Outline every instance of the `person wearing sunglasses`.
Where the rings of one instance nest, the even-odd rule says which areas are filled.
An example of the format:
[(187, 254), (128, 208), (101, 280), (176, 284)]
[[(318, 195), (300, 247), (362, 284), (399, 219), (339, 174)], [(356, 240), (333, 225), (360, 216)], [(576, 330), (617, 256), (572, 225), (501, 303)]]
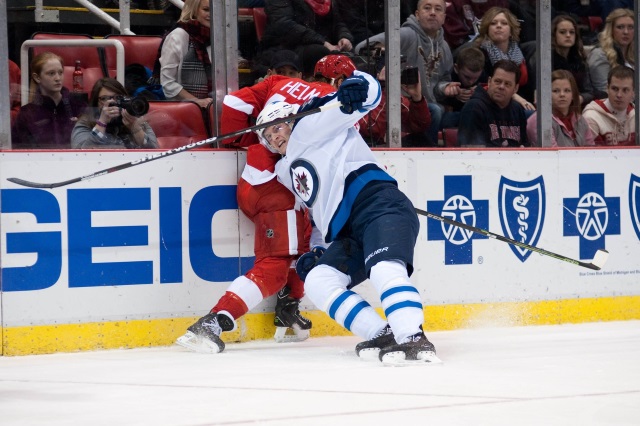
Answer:
[(110, 78), (103, 78), (96, 82), (91, 92), (89, 105), (74, 127), (71, 136), (71, 148), (78, 149), (151, 149), (159, 147), (155, 134), (149, 124), (144, 120), (144, 116), (135, 116), (118, 105), (118, 100), (128, 96), (125, 88), (117, 80)]

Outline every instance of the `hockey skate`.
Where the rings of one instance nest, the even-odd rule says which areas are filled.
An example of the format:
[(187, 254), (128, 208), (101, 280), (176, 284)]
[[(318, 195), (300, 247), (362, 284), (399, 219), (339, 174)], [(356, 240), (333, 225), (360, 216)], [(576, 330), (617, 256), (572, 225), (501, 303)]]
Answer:
[(386, 325), (374, 338), (357, 344), (355, 350), (357, 355), (364, 360), (378, 360), (379, 352), (384, 348), (396, 344), (393, 332), (389, 325)]
[(219, 337), (222, 331), (218, 321), (217, 313), (209, 313), (188, 328), (186, 333), (177, 339), (177, 344), (195, 352), (204, 353), (218, 353), (223, 351), (225, 347), (224, 343)]
[(295, 299), (289, 296), (290, 290), (286, 285), (278, 292), (276, 302), (274, 323), (276, 330), (274, 337), (275, 341), (279, 343), (305, 341), (309, 336), (309, 331), (312, 326), (312, 322), (308, 319), (302, 316), (299, 311), (299, 299)]
[(436, 356), (436, 351), (434, 346), (426, 337), (422, 331), (410, 337), (409, 340), (400, 344), (394, 344), (379, 351), (379, 358), (384, 365), (397, 366), (402, 366), (420, 364), (435, 364), (443, 362)]

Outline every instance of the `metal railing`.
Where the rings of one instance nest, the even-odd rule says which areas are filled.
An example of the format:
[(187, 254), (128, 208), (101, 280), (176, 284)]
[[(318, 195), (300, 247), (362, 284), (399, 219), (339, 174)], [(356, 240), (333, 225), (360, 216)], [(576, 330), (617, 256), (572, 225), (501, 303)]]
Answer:
[(22, 71), (21, 76), (21, 101), (22, 105), (28, 104), (29, 94), (29, 81), (30, 75), (27, 71), (29, 66), (29, 48), (36, 47), (66, 46), (73, 47), (114, 47), (116, 50), (116, 78), (124, 87), (124, 70), (125, 66), (124, 55), (124, 45), (118, 40), (113, 39), (79, 40), (59, 39), (61, 40), (27, 40), (22, 43), (20, 54), (20, 66)]

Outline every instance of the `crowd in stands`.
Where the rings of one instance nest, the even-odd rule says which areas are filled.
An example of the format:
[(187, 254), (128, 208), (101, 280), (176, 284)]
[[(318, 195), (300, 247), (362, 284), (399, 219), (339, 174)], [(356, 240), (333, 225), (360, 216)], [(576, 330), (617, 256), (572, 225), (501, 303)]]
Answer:
[[(401, 0), (400, 33), (403, 74), (417, 68), (417, 80), (401, 81), (402, 147), (441, 147), (443, 130), (457, 128), (458, 146), (514, 147), (545, 146), (635, 145), (634, 66), (635, 15), (632, 1), (552, 1), (552, 141), (540, 141), (537, 134), (535, 72), (537, 57), (535, 34), (536, 1), (492, 0)], [(53, 53), (36, 55), (27, 70), (10, 61), (12, 139), (14, 148), (159, 148), (153, 128), (141, 117), (133, 116), (112, 102), (117, 96), (127, 96), (136, 89), (106, 76), (91, 87), (84, 99), (62, 86), (63, 59)], [(329, 55), (343, 55), (356, 67), (373, 75), (384, 85), (387, 76), (384, 64), (384, 0), (241, 0), (237, 7), (263, 7), (267, 17), (265, 32), (255, 46), (251, 67), (257, 82), (276, 74), (313, 82), (318, 62)], [(186, 0), (176, 24), (162, 36), (154, 69), (146, 69), (158, 90), (144, 91), (146, 98), (196, 102), (205, 112), (216, 98), (212, 81), (209, 2), (205, 0)], [(360, 123), (361, 134), (374, 148), (387, 146), (385, 100)], [(29, 102), (20, 108), (20, 73), (29, 72), (31, 85)], [(601, 27), (594, 29), (585, 24), (587, 16), (600, 19)], [(159, 8), (161, 2), (150, 2), (148, 7)]]

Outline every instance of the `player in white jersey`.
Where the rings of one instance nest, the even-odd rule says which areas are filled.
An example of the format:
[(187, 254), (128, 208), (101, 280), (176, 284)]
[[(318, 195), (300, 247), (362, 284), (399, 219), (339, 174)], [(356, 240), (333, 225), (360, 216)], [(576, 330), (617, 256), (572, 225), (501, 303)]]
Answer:
[[(309, 209), (326, 242), (331, 244), (305, 278), (306, 294), (314, 304), (351, 332), (368, 340), (356, 345), (356, 353), (363, 358), (377, 358), (385, 363), (436, 362), (435, 349), (422, 330), (424, 318), (420, 294), (408, 277), (413, 271), (413, 252), (419, 229), (419, 223), (412, 203), (398, 188), (395, 180), (378, 165), (373, 154), (354, 126), (359, 120), (379, 103), (381, 92), (379, 83), (370, 75), (357, 71), (343, 82), (336, 93), (313, 99), (302, 106), (299, 112), (339, 100), (343, 106), (301, 118), (294, 122), (273, 125), (257, 131), (262, 140), (283, 156), (276, 166), (278, 177)], [(379, 295), (388, 322), (382, 319), (362, 297), (350, 289), (369, 277)], [(290, 111), (288, 104), (281, 102), (267, 105), (257, 120), (258, 124), (282, 117), (281, 111)]]

